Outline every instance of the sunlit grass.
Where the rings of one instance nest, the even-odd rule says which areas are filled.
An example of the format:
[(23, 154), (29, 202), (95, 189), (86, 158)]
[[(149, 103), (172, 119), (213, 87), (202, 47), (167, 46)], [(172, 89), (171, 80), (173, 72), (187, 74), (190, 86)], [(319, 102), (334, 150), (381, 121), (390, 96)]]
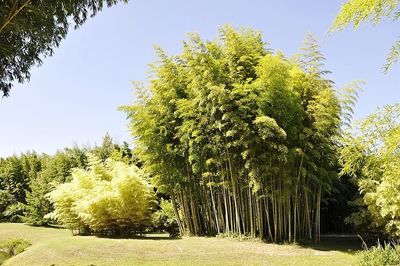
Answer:
[(152, 235), (147, 238), (137, 239), (118, 239), (100, 238), (92, 236), (73, 236), (68, 230), (38, 227), (33, 227), (21, 224), (0, 224), (0, 241), (9, 238), (23, 238), (32, 242), (32, 246), (22, 253), (6, 261), (5, 265), (109, 265), (354, 265), (356, 258), (353, 252), (340, 251), (336, 249), (329, 250), (326, 246), (320, 249), (295, 245), (284, 245), (270, 244), (254, 241), (240, 241), (228, 238), (185, 237), (181, 239), (170, 239), (163, 235)]

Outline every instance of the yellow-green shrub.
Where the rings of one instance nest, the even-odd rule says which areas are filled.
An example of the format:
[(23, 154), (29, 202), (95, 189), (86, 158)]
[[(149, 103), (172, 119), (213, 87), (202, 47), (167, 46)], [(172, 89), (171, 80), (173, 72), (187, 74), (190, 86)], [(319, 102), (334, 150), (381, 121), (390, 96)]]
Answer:
[(361, 266), (385, 266), (400, 265), (400, 245), (396, 244), (388, 244), (382, 245), (378, 243), (378, 245), (367, 249), (359, 253), (360, 258), (358, 264)]
[(138, 167), (113, 160), (108, 160), (104, 163), (100, 162), (97, 158), (93, 157), (90, 160), (90, 165), (89, 169), (75, 169), (72, 174), (72, 182), (62, 184), (47, 195), (54, 204), (55, 210), (49, 217), (57, 220), (67, 227), (73, 230), (79, 230), (79, 233), (102, 233), (109, 234), (130, 233), (139, 231), (150, 221), (154, 203), (154, 191), (152, 186), (147, 182), (143, 172)]
[(9, 239), (0, 243), (0, 265), (4, 261), (11, 257), (16, 255), (22, 252), (32, 244), (28, 241), (23, 239)]

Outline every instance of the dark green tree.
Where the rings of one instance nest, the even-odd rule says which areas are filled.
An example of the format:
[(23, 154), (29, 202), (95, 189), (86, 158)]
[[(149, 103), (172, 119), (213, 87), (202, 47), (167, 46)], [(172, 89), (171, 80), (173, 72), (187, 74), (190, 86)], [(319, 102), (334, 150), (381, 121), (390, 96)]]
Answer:
[(42, 63), (43, 58), (50, 56), (54, 53), (54, 49), (59, 46), (61, 40), (65, 38), (71, 25), (77, 28), (85, 22), (88, 17), (93, 17), (106, 6), (111, 6), (119, 2), (128, 2), (128, 0), (2, 0), (0, 3), (0, 90), (4, 96), (7, 96), (14, 82), (22, 83), (30, 78), (30, 71), (31, 67)]
[(94, 148), (94, 153), (98, 158), (104, 162), (107, 158), (111, 157), (112, 154), (118, 145), (114, 144), (112, 139), (108, 133), (107, 132), (103, 138), (102, 143), (101, 145)]
[(33, 152), (29, 152), (18, 156), (15, 155), (7, 158), (0, 158), (0, 189), (5, 197), (1, 208), (5, 210), (0, 215), (5, 219), (11, 221), (19, 221), (21, 220), (26, 207), (26, 194), (30, 192), (29, 183), (31, 179), (35, 179), (41, 170), (41, 156), (39, 156)]
[(69, 181), (71, 174), (73, 168), (85, 168), (87, 165), (87, 157), (86, 155), (87, 149), (81, 149), (77, 147), (64, 149), (63, 151), (58, 151), (55, 155), (51, 156), (46, 155), (42, 157), (42, 170), (37, 173), (35, 177), (30, 178), (29, 185), (29, 191), (26, 192), (26, 205), (23, 220), (28, 223), (36, 225), (42, 225), (46, 224), (50, 221), (44, 218), (45, 215), (53, 211), (53, 206), (45, 195), (53, 190), (56, 185)]

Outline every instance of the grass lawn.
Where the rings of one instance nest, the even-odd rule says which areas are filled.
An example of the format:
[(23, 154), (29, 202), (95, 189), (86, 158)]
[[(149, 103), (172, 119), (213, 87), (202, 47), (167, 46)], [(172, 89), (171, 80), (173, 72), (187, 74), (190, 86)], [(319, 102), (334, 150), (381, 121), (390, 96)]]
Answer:
[(228, 238), (185, 237), (181, 239), (170, 239), (163, 235), (152, 235), (142, 239), (117, 239), (101, 238), (90, 236), (72, 236), (69, 230), (29, 226), (22, 224), (0, 223), (0, 241), (10, 238), (23, 238), (31, 241), (32, 245), (24, 252), (4, 262), (4, 265), (132, 265), (320, 265), (324, 266), (337, 265), (354, 265), (357, 259), (352, 248), (358, 246), (347, 239), (322, 239), (322, 244), (317, 246), (284, 245), (270, 244), (254, 241), (240, 241)]

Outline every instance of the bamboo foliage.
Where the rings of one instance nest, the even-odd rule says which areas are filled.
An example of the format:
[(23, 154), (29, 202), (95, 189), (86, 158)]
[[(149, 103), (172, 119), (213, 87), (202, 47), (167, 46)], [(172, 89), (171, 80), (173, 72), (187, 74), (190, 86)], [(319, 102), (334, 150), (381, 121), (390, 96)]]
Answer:
[[(331, 182), (336, 176), (334, 170), (337, 146), (334, 138), (339, 132), (341, 107), (330, 82), (322, 76), (327, 72), (316, 69), (323, 64), (314, 60), (322, 60), (321, 56), (301, 60), (311, 65), (303, 66), (298, 59), (288, 59), (281, 52), (273, 53), (262, 40), (261, 34), (249, 29), (237, 30), (225, 25), (221, 30), (219, 38), (214, 41), (203, 41), (198, 35), (193, 35), (185, 42), (182, 54), (175, 56), (168, 56), (158, 48), (160, 62), (152, 66), (153, 76), (147, 89), (139, 88), (139, 99), (133, 105), (121, 107), (131, 119), (130, 129), (135, 138), (138, 155), (157, 187), (171, 195), (182, 230), (190, 235), (213, 235), (217, 234), (248, 235), (269, 241), (295, 241), (302, 238), (319, 240), (321, 199), (330, 189)], [(312, 49), (318, 47), (313, 43)]]
[(400, 187), (399, 177), (400, 171), (400, 104), (394, 104), (385, 106), (363, 120), (354, 128), (354, 132), (347, 132), (344, 139), (339, 159), (342, 167), (341, 174), (351, 176), (353, 182), (357, 183), (360, 196), (352, 203), (359, 208), (346, 218), (347, 222), (353, 224), (361, 233), (371, 235), (375, 234), (381, 236), (395, 238), (400, 237), (400, 205), (399, 201)]
[(65, 226), (73, 231), (77, 230), (81, 234), (86, 234), (90, 233), (111, 235), (126, 234), (141, 232), (142, 228), (149, 223), (154, 205), (154, 191), (152, 186), (146, 181), (146, 177), (143, 172), (138, 167), (109, 159), (103, 162), (95, 156), (90, 155), (89, 160), (89, 169), (75, 168), (72, 173), (72, 181), (58, 185), (54, 190), (46, 195), (54, 205), (54, 211), (46, 216), (49, 218), (58, 220)]

